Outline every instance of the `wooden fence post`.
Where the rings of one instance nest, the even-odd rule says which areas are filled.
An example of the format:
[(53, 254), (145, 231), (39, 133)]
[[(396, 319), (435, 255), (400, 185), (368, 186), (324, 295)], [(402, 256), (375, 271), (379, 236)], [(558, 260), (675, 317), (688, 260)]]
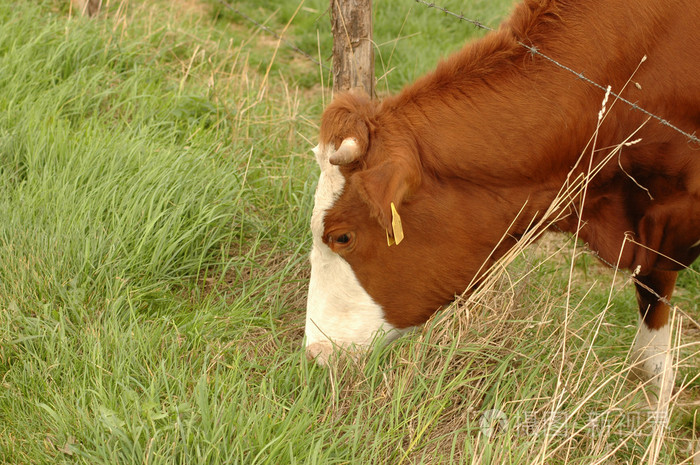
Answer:
[(82, 14), (86, 16), (92, 16), (96, 15), (99, 11), (102, 4), (102, 0), (71, 0), (74, 9), (78, 11)]
[(374, 60), (372, 34), (372, 15), (371, 0), (330, 0), (331, 6), (331, 20), (334, 43), (333, 48), (333, 91), (337, 92), (360, 87), (370, 96), (374, 96)]

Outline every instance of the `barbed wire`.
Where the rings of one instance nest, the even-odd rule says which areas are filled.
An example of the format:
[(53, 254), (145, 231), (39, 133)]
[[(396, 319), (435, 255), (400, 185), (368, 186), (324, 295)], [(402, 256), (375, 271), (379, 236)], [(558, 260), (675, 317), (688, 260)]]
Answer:
[[(654, 114), (613, 92), (608, 88), (601, 85), (580, 73), (541, 52), (535, 47), (519, 41), (518, 44), (533, 54), (543, 58), (564, 70), (571, 73), (580, 79), (600, 89), (624, 103), (628, 105), (633, 109), (639, 111), (662, 124), (678, 132), (683, 135), (692, 142), (700, 144), (700, 139), (696, 136), (680, 129), (667, 120)], [(477, 20), (466, 17), (462, 12), (456, 13), (451, 11), (446, 8), (425, 0), (413, 0), (417, 3), (425, 5), (426, 7), (438, 10), (463, 22), (469, 23), (478, 28), (488, 31), (494, 31), (495, 29), (488, 26)], [(638, 279), (639, 271), (635, 269), (629, 276), (630, 281), (651, 294), (660, 302), (672, 308), (678, 308), (666, 296), (662, 296), (655, 290)], [(615, 264), (605, 259), (596, 251), (586, 247), (587, 252), (617, 272), (621, 272), (620, 268)], [(697, 326), (699, 324), (693, 320)]]
[[(639, 274), (639, 270), (634, 270), (629, 276), (629, 280), (642, 289), (643, 289), (649, 293), (659, 301), (671, 308), (679, 311), (685, 315), (687, 319), (699, 329), (700, 329), (700, 323), (694, 319), (692, 317), (670, 301), (668, 297), (662, 296), (655, 290), (648, 285), (640, 281), (637, 277)], [(621, 272), (620, 268), (615, 264), (614, 264), (600, 256), (598, 252), (586, 247), (586, 253), (587, 253), (617, 272)], [(695, 271), (687, 267), (686, 270), (694, 273), (699, 274)]]
[[(682, 130), (665, 119), (654, 114), (615, 93), (580, 73), (541, 52), (535, 47), (519, 42), (517, 43), (533, 54), (541, 57), (572, 74), (578, 78), (606, 92), (636, 110), (656, 120), (660, 123), (680, 133), (693, 142), (700, 144), (700, 139), (694, 135)], [(298, 47), (270, 28), (259, 22), (223, 0), (216, 0), (223, 6), (274, 37), (299, 54), (328, 71), (331, 69), (317, 60), (308, 53)], [(480, 21), (466, 17), (463, 13), (456, 13), (434, 3), (423, 0), (414, 0), (415, 2), (440, 11), (461, 21), (471, 24), (476, 27), (488, 31), (494, 31), (495, 29), (486, 25)], [(657, 300), (671, 307), (675, 307), (668, 298), (659, 294), (653, 289), (637, 279), (638, 272), (631, 272), (629, 279), (638, 286), (655, 296)], [(614, 270), (620, 271), (618, 266), (606, 260), (595, 251), (587, 247), (587, 252)]]
[(220, 4), (234, 13), (245, 19), (247, 21), (255, 25), (260, 29), (266, 32), (282, 42), (289, 48), (317, 65), (322, 67), (325, 71), (330, 71), (330, 68), (326, 65), (320, 62), (308, 53), (297, 46), (272, 29), (266, 26), (223, 0), (215, 0)]
[[(610, 95), (634, 109), (654, 119), (660, 123), (674, 130), (683, 135), (688, 139), (693, 142), (700, 145), (700, 138), (681, 129), (666, 119), (654, 114), (614, 92), (610, 91)], [(536, 47), (520, 42), (517, 43), (533, 54), (543, 58), (561, 68), (571, 73), (581, 80), (598, 88), (604, 92), (607, 92), (607, 87), (596, 82), (587, 77), (582, 73), (575, 70), (563, 64), (541, 52)], [(446, 14), (454, 17), (461, 21), (469, 23), (478, 28), (489, 31), (494, 31), (495, 29), (485, 25), (480, 21), (468, 18), (462, 13), (456, 13), (451, 11), (446, 8), (424, 0), (414, 0), (415, 2), (440, 11)]]
[[(696, 326), (700, 329), (700, 323), (691, 318), (687, 313), (682, 311), (679, 307), (671, 302), (668, 297), (660, 295), (657, 291), (638, 279), (640, 271), (640, 266), (630, 273), (628, 279), (640, 288), (648, 292), (660, 302), (666, 304), (669, 308), (673, 308), (678, 310), (685, 314), (688, 319)], [(591, 249), (589, 244), (585, 244), (584, 252), (598, 260), (616, 272), (622, 274), (626, 274), (626, 270), (621, 269), (618, 264), (613, 263), (600, 255), (598, 251)], [(649, 248), (649, 250), (656, 253), (661, 257), (665, 258), (685, 268), (686, 272), (691, 272), (699, 276), (700, 273), (673, 259)], [(632, 233), (625, 233), (625, 239), (622, 245), (623, 249), (627, 243), (644, 246), (631, 238)], [(569, 233), (560, 228), (556, 223), (552, 223), (550, 227), (563, 234)]]
[(460, 20), (471, 24), (480, 29), (490, 31), (494, 31), (495, 29), (488, 26), (477, 20), (472, 19), (468, 18), (462, 13), (455, 13), (441, 6), (439, 6), (432, 2), (428, 2), (423, 0), (414, 0), (418, 3), (420, 3), (428, 7), (434, 9), (439, 10), (448, 15), (455, 17)]
[[(330, 72), (330, 68), (273, 30), (223, 0), (217, 0), (218, 3), (279, 40), (291, 49), (325, 70)], [(681, 134), (691, 141), (700, 145), (700, 138), (683, 130), (666, 119), (655, 114), (614, 92), (610, 90), (610, 95), (634, 109)], [(541, 52), (535, 47), (519, 41), (518, 43), (532, 54), (543, 58), (587, 83), (607, 93), (607, 87), (600, 84), (587, 77), (583, 74), (565, 65)], [(486, 25), (480, 21), (469, 18), (462, 13), (456, 13), (444, 7), (425, 0), (413, 0), (429, 8), (438, 10), (459, 20), (471, 24), (480, 29), (493, 32), (495, 29)]]

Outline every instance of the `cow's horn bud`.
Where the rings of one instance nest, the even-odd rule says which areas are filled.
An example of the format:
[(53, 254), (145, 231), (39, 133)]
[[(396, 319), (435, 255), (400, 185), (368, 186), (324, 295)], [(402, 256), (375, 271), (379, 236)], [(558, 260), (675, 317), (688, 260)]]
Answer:
[(353, 162), (360, 157), (360, 148), (355, 138), (347, 138), (342, 141), (340, 146), (329, 158), (329, 162), (334, 165), (345, 165)]

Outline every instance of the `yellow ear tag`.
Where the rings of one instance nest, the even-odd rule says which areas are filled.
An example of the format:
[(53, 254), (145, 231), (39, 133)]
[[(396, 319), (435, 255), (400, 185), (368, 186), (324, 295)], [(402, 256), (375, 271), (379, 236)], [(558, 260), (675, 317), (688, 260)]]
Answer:
[(394, 240), (396, 245), (400, 244), (404, 237), (400, 215), (398, 213), (393, 202), (391, 203), (392, 219), (392, 225)]
[(389, 247), (396, 244), (394, 240), (389, 234), (388, 230), (384, 231), (386, 232), (387, 243)]

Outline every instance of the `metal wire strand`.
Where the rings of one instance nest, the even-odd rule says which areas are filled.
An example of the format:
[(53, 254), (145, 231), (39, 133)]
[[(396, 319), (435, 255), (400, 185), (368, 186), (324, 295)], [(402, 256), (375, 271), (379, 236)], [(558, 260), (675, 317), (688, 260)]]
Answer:
[[(676, 131), (684, 136), (693, 143), (700, 145), (700, 138), (681, 129), (667, 120), (650, 112), (636, 104), (611, 91), (610, 95), (622, 102), (628, 105), (633, 109), (642, 113), (656, 120), (660, 123)], [(531, 54), (536, 55), (545, 59), (562, 69), (571, 73), (581, 80), (598, 88), (605, 92), (607, 91), (607, 86), (604, 86), (588, 78), (581, 73), (576, 71), (541, 52), (535, 47), (521, 42), (517, 42), (523, 47), (528, 50)], [(439, 6), (432, 2), (428, 2), (424, 0), (414, 0), (415, 2), (440, 11), (456, 18), (461, 21), (469, 23), (480, 29), (491, 31), (495, 29), (485, 25), (479, 21), (468, 18), (461, 14), (454, 13), (446, 8)]]

